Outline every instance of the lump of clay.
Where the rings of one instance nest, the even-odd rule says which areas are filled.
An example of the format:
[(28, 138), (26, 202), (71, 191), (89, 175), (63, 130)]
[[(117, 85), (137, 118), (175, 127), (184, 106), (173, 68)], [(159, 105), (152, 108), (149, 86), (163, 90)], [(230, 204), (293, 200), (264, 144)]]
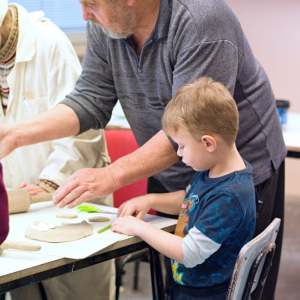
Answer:
[(78, 215), (76, 214), (60, 213), (58, 213), (57, 212), (56, 217), (59, 218), (74, 219), (78, 217)]
[(39, 222), (34, 222), (34, 224), (29, 228), (34, 229), (36, 229), (40, 231), (46, 231), (50, 229), (54, 229), (55, 227), (55, 225), (53, 223), (49, 224), (42, 222), (41, 222), (37, 221)]
[(96, 216), (88, 218), (88, 221), (91, 222), (105, 222), (110, 221), (110, 219), (106, 217), (99, 216)]
[(54, 229), (50, 229), (47, 231), (39, 231), (36, 229), (31, 229), (31, 227), (26, 230), (25, 237), (29, 239), (41, 241), (46, 242), (50, 242), (54, 243), (59, 242), (66, 242), (78, 240), (85, 237), (89, 236), (93, 234), (93, 226), (86, 222), (85, 220), (80, 223), (71, 224), (69, 223), (65, 223), (60, 226), (56, 226)]

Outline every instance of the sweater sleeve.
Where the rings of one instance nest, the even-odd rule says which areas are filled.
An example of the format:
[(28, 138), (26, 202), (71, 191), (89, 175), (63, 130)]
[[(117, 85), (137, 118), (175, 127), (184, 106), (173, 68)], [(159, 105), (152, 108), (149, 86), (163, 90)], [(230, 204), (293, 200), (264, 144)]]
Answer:
[(8, 200), (5, 187), (3, 181), (3, 179), (2, 166), (0, 162), (0, 245), (3, 243), (7, 236), (9, 231), (9, 221), (8, 204)]

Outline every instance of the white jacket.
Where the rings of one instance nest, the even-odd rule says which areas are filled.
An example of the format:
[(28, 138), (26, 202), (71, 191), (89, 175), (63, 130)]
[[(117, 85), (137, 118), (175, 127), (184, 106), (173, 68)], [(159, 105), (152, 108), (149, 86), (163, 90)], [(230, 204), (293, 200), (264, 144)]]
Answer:
[[(62, 100), (74, 87), (77, 79), (81, 72), (81, 66), (79, 61), (70, 41), (62, 31), (48, 19), (44, 18), (43, 11), (29, 13), (22, 7), (17, 4), (19, 16), (19, 33), (15, 65), (7, 79), (10, 90), (6, 115), (4, 115), (2, 107), (0, 104), (0, 122), (5, 125), (34, 116), (53, 107)], [(90, 130), (75, 137), (71, 137), (19, 148), (2, 160), (5, 184), (7, 188), (18, 188), (21, 182), (36, 183), (38, 178), (46, 179), (61, 185), (66, 178), (79, 169), (89, 167), (102, 167), (110, 163), (107, 153), (103, 130)]]

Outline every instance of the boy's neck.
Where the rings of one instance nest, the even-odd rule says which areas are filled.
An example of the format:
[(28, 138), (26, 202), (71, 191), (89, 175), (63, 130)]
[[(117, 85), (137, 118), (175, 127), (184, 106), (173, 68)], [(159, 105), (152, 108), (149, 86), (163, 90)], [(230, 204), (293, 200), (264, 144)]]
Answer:
[(220, 145), (219, 143), (217, 151), (213, 154), (216, 156), (216, 161), (214, 165), (210, 170), (208, 176), (211, 178), (215, 178), (223, 176), (239, 170), (245, 169), (245, 164), (237, 149), (235, 144), (234, 144), (230, 146), (224, 144)]

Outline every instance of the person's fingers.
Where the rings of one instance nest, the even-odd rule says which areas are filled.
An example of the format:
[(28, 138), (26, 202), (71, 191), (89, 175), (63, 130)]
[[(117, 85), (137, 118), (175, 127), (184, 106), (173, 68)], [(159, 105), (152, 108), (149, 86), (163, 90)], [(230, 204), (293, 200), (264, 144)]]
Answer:
[(111, 230), (114, 232), (120, 232), (118, 229), (118, 224), (113, 223), (111, 227)]
[[(54, 205), (57, 205), (62, 208), (63, 207), (68, 204), (81, 195), (84, 191), (84, 187), (80, 186), (78, 181), (76, 180), (72, 180), (74, 181), (71, 181), (63, 187), (58, 189), (55, 193), (52, 201)], [(78, 187), (79, 189), (75, 191)]]
[[(87, 201), (85, 198), (84, 193), (86, 193), (86, 188), (83, 186), (78, 186), (73, 190), (62, 200), (60, 202), (57, 206), (61, 208), (67, 206), (69, 207), (67, 208), (71, 208), (82, 203), (83, 202)], [(74, 202), (74, 206), (73, 204)]]
[[(92, 199), (91, 194), (89, 191), (86, 191), (81, 194), (80, 195), (80, 196), (75, 199), (70, 203), (69, 203), (67, 207), (70, 208), (72, 208), (81, 204), (82, 203)], [(78, 189), (79, 191), (81, 187), (79, 187)]]
[(123, 208), (124, 210), (125, 203), (123, 203), (123, 205), (122, 203), (118, 209), (117, 213), (117, 217), (119, 217), (122, 212)]
[(135, 207), (129, 204), (130, 205), (128, 205), (123, 209), (121, 215), (120, 213), (120, 217), (130, 216), (134, 214), (135, 212)]
[(48, 192), (46, 191), (41, 187), (37, 185), (33, 184), (29, 184), (25, 183), (25, 185), (21, 188), (24, 189), (29, 193), (29, 195), (33, 196), (34, 195), (45, 194)]
[(22, 182), (18, 188), (21, 189), (21, 188), (25, 188), (27, 185), (27, 183), (23, 182)]
[(144, 212), (140, 211), (136, 216), (136, 218), (142, 220), (140, 219), (144, 219), (143, 218), (146, 214)]

